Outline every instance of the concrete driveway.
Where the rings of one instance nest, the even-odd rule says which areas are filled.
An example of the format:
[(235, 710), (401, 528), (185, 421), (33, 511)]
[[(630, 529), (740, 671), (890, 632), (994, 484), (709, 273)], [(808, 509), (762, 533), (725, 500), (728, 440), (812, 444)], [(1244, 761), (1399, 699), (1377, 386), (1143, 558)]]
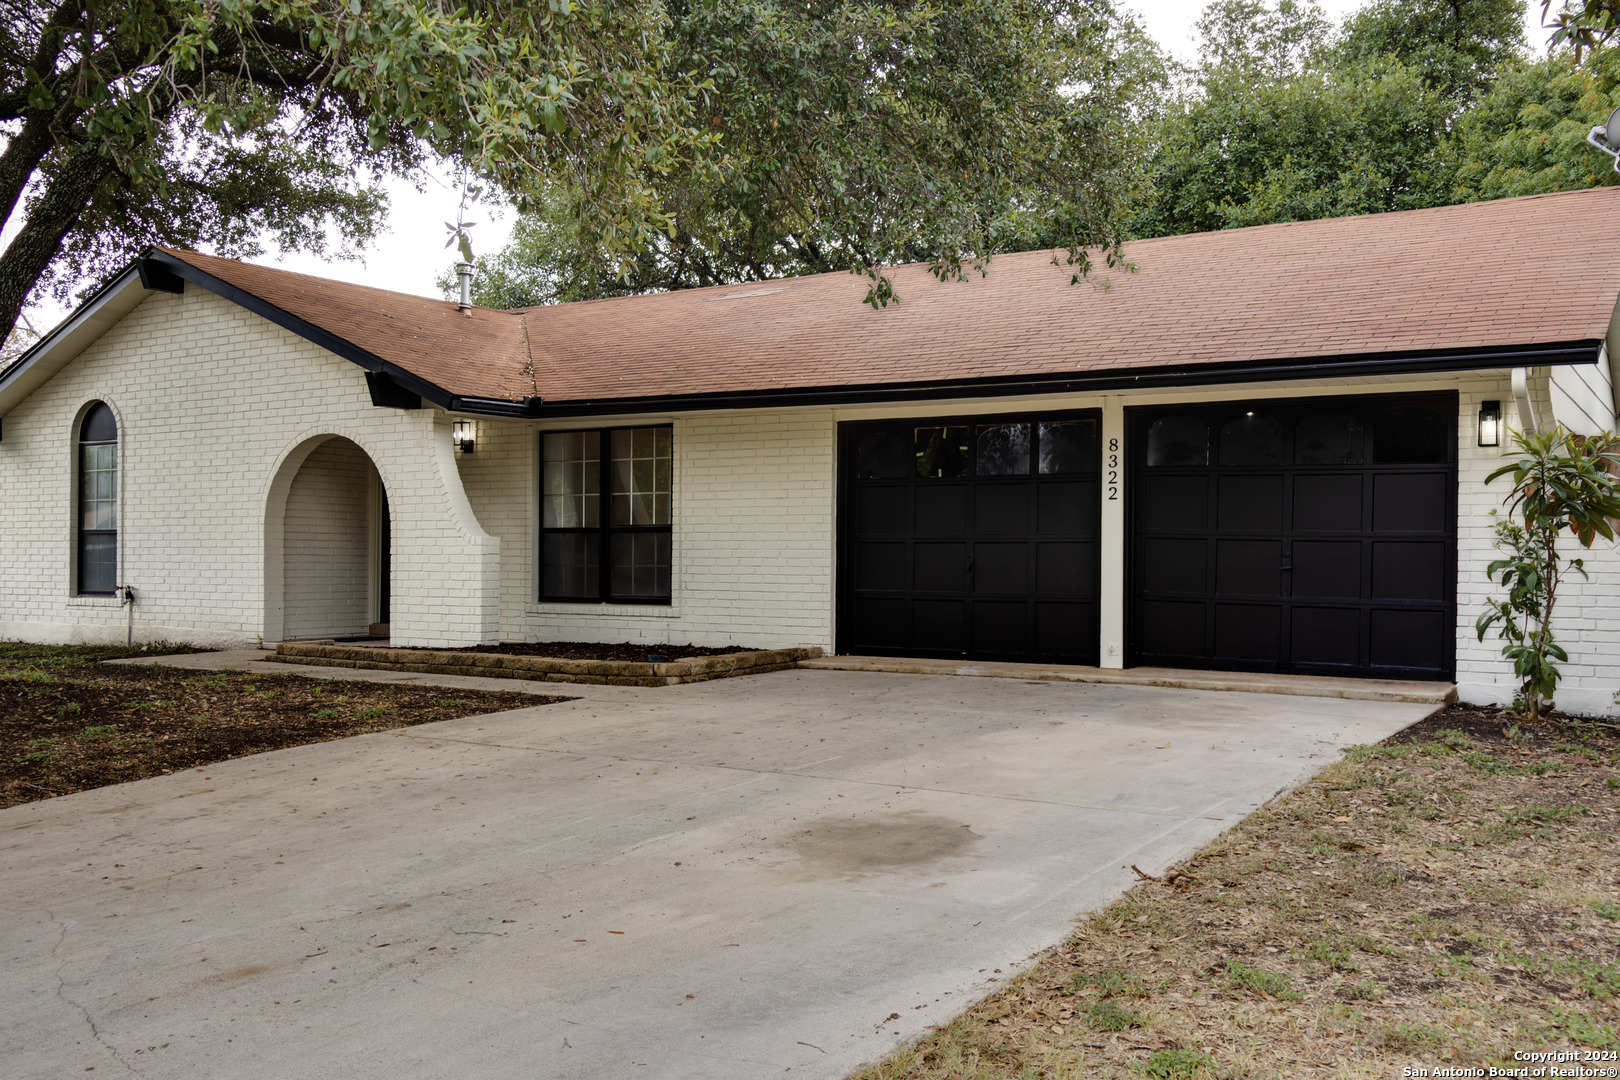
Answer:
[(1130, 862), (1152, 872), (1187, 855), (1279, 791), (1302, 781), (1351, 744), (1376, 741), (1432, 711), (1429, 705), (1012, 680), (801, 670), (657, 690), (596, 690), (581, 700), (303, 747), (0, 811), (0, 1075), (15, 1080), (95, 1074), (209, 1078), (674, 1078), (839, 1077), (964, 1009), (1133, 880)]

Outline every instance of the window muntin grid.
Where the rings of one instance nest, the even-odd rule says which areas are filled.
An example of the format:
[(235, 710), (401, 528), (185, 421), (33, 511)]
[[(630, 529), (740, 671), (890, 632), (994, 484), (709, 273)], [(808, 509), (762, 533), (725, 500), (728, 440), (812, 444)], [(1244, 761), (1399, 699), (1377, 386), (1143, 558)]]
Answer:
[[(669, 603), (672, 587), (673, 440), (670, 426), (543, 433), (541, 445), (541, 514), (539, 598), (545, 600), (652, 603)], [(607, 513), (602, 513), (602, 500), (608, 501)]]

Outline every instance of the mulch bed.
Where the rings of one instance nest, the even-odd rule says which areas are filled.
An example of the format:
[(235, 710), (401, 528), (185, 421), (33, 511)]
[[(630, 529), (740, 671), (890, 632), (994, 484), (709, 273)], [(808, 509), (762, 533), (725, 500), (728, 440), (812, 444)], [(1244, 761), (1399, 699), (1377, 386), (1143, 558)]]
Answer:
[(705, 657), (757, 651), (754, 647), (733, 646), (721, 647), (703, 647), (692, 645), (666, 645), (639, 643), (546, 642), (542, 643), (504, 643), (496, 645), (461, 646), (452, 650), (428, 649), (421, 647), (392, 647), (430, 651), (476, 652), (575, 660), (591, 660), (646, 663), (651, 654), (661, 655), (671, 661), (697, 657)]
[(51, 649), (0, 642), (0, 807), (162, 774), (261, 752), (393, 728), (570, 700), (566, 697), (231, 672), (205, 672), (153, 666), (106, 665), (95, 660), (128, 650)]
[(1412, 1067), (1481, 1070), (1522, 1067), (1514, 1053), (1582, 1049), (1606, 1056), (1579, 1064), (1608, 1070), (1620, 1049), (1620, 871), (1615, 838), (1620, 829), (1620, 726), (1573, 720), (1529, 724), (1497, 710), (1453, 707), (1375, 746), (1353, 749), (1298, 790), (1273, 801), (1181, 865), (1145, 878), (1122, 899), (1084, 920), (1074, 935), (996, 993), (918, 1043), (857, 1074), (858, 1080), (1003, 1080), (1008, 1077), (1203, 1080), (1399, 1077)]

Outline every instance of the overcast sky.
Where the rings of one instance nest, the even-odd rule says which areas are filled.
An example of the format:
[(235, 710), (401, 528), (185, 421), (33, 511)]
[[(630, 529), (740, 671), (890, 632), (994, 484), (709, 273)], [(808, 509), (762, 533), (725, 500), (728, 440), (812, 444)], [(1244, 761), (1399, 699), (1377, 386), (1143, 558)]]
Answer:
[[(454, 220), (460, 195), (450, 178), (432, 176), (421, 193), (401, 181), (388, 185), (391, 207), (387, 229), (360, 261), (324, 261), (301, 254), (278, 259), (273, 253), (256, 260), (286, 269), (419, 295), (438, 296), (434, 280), (452, 261), (444, 247), (447, 237), (444, 222)], [(1173, 55), (1189, 62), (1197, 56), (1192, 28), (1207, 0), (1151, 0), (1135, 5), (1148, 31)], [(480, 206), (468, 216), (479, 224), (471, 231), (476, 253), (492, 253), (503, 246), (510, 234), (512, 213)], [(1540, 1), (1531, 0), (1526, 32), (1535, 48), (1545, 48), (1545, 38), (1539, 27)], [(1324, 11), (1336, 22), (1361, 5), (1360, 0), (1323, 0)], [(49, 327), (65, 314), (53, 306), (30, 313), (39, 329)], [(20, 223), (14, 219), (0, 235), (0, 242), (8, 241)]]

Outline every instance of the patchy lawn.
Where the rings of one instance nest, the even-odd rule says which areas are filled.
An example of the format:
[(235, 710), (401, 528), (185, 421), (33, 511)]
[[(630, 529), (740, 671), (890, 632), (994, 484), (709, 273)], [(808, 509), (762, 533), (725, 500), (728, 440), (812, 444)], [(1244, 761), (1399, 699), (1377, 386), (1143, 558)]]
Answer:
[(0, 642), (0, 807), (180, 770), (264, 751), (422, 723), (570, 700), (512, 692), (491, 692), (225, 671), (207, 672), (152, 666), (105, 665), (101, 659), (195, 651), (183, 646), (150, 648), (60, 647)]
[(1514, 1052), (1591, 1051), (1594, 1059), (1558, 1062), (1565, 1075), (1615, 1076), (1620, 1039), (1620, 728), (1588, 723), (1550, 723), (1521, 731), (1496, 712), (1453, 708), (1378, 746), (1357, 748), (1297, 792), (1274, 801), (1162, 879), (1144, 880), (1008, 986), (916, 1045), (856, 1075), (861, 1080), (989, 1080), (995, 1078), (1401, 1077), (1405, 1068), (1523, 1066)]

